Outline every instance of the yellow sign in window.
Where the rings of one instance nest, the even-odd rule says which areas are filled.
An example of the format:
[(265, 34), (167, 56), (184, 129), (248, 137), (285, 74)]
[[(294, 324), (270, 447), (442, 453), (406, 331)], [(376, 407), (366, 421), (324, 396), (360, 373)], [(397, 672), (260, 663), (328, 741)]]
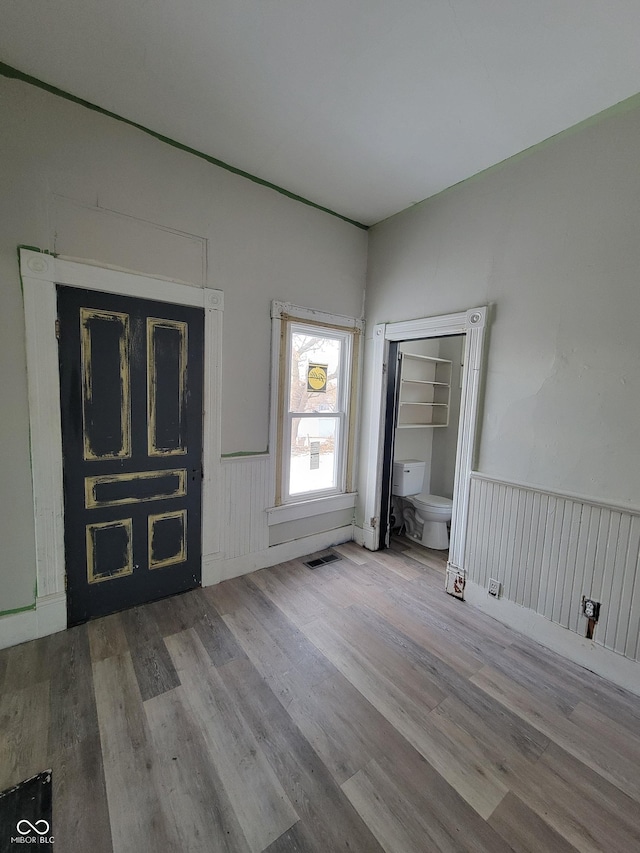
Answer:
[(315, 392), (325, 392), (327, 388), (327, 377), (328, 365), (309, 363), (307, 375), (307, 390)]

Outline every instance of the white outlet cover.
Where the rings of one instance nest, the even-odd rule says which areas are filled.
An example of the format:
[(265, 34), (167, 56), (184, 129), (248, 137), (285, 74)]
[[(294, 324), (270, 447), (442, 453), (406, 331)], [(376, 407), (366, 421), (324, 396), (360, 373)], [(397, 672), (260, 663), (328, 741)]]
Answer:
[(501, 586), (500, 582), (496, 579), (489, 579), (488, 590), (488, 594), (496, 597), (500, 596)]

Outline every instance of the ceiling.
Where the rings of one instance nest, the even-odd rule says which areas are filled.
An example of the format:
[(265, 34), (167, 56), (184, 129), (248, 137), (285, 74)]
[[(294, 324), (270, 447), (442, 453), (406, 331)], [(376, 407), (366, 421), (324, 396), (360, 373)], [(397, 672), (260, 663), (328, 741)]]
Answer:
[(640, 91), (640, 2), (634, 0), (2, 0), (0, 15), (0, 59), (12, 67), (359, 222), (371, 225), (571, 126)]

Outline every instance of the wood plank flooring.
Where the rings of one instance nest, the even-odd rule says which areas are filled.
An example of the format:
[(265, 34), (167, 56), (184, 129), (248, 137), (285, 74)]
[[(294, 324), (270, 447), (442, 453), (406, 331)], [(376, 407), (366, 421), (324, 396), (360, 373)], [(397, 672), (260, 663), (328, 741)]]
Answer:
[(396, 540), (389, 551), (373, 555), (351, 543), (334, 549), (342, 560), (311, 571), (298, 559), (238, 579), (110, 616), (52, 637), (0, 651), (0, 791), (51, 766), (54, 780), (53, 830), (58, 853), (145, 853), (153, 851), (251, 853), (432, 853), (453, 851), (539, 853), (629, 853), (640, 849), (640, 699), (570, 663), (444, 593), (442, 556)]

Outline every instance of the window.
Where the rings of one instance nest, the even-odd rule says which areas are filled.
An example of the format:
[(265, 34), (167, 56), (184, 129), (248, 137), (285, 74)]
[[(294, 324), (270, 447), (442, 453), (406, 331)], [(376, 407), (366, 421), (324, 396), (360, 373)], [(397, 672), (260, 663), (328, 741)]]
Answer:
[(352, 492), (350, 464), (351, 458), (354, 374), (356, 342), (359, 330), (359, 322), (351, 320), (351, 327), (307, 320), (302, 309), (298, 310), (302, 317), (281, 316), (278, 418), (278, 442), (277, 446), (278, 490), (275, 504), (288, 504)]

